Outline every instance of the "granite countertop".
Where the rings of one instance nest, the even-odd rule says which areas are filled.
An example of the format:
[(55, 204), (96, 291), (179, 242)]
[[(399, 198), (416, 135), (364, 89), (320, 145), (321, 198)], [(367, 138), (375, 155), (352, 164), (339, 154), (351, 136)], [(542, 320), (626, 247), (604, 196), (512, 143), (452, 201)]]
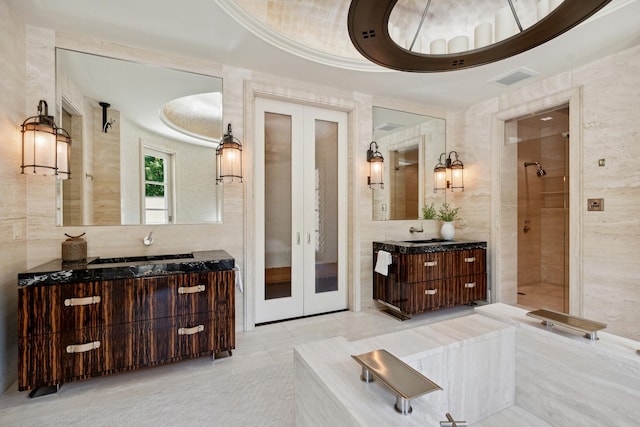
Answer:
[(94, 257), (88, 258), (86, 263), (65, 263), (60, 258), (18, 274), (18, 287), (24, 287), (36, 285), (44, 285), (130, 278), (157, 276), (187, 273), (232, 270), (235, 266), (235, 260), (225, 250), (212, 250), (208, 251), (194, 251), (187, 254), (165, 255), (152, 255), (144, 257), (123, 257), (103, 259)]
[(373, 250), (384, 250), (391, 253), (410, 254), (415, 254), (453, 251), (467, 249), (486, 249), (487, 245), (486, 241), (460, 240), (444, 241), (440, 239), (428, 239), (424, 240), (418, 239), (405, 241), (389, 241), (373, 242)]

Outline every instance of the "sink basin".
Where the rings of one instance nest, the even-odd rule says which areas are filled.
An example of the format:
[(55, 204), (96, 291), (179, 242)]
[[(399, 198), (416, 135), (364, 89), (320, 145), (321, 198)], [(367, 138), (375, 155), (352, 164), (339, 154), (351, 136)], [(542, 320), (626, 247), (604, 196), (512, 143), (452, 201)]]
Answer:
[(438, 238), (432, 238), (434, 239), (418, 240), (410, 240), (402, 241), (406, 243), (420, 244), (439, 243), (446, 242), (450, 242), (446, 240)]
[(164, 260), (183, 259), (188, 259), (193, 258), (193, 254), (189, 253), (185, 254), (177, 254), (159, 255), (137, 256), (125, 257), (103, 258), (98, 258), (90, 262), (91, 265), (102, 264), (128, 263), (133, 262), (158, 261)]

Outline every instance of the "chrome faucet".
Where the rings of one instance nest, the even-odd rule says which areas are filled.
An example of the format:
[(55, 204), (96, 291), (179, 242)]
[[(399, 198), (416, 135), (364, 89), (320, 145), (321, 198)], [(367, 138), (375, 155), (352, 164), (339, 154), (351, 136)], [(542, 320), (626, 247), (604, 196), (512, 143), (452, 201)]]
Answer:
[(153, 232), (151, 231), (148, 235), (143, 238), (143, 243), (145, 246), (149, 246), (153, 244), (154, 240), (152, 236)]
[(419, 229), (415, 227), (411, 226), (409, 230), (411, 234), (412, 233), (420, 233), (424, 231), (423, 229), (422, 222)]

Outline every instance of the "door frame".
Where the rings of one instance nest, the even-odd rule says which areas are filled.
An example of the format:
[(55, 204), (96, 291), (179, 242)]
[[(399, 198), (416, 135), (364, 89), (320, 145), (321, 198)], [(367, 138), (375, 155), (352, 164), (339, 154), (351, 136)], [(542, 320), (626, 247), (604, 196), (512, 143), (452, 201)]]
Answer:
[(569, 104), (569, 256), (569, 314), (583, 316), (583, 243), (581, 233), (583, 222), (582, 200), (584, 200), (584, 186), (580, 178), (583, 165), (582, 132), (582, 110), (581, 106), (582, 90), (578, 87), (550, 95), (499, 111), (493, 115), (491, 134), (493, 143), (492, 148), (492, 184), (491, 193), (495, 195), (491, 202), (491, 217), (490, 262), (493, 287), (490, 291), (489, 302), (501, 302), (506, 304), (515, 305), (517, 301), (517, 251), (514, 242), (513, 236), (517, 235), (517, 211), (514, 220), (517, 192), (505, 186), (514, 183), (518, 164), (506, 154), (505, 121), (531, 113), (556, 107), (563, 104)]
[(244, 331), (255, 329), (255, 285), (254, 268), (256, 257), (255, 201), (256, 185), (253, 173), (255, 162), (255, 150), (252, 142), (255, 137), (254, 127), (255, 101), (257, 97), (297, 103), (327, 109), (346, 112), (348, 116), (347, 120), (348, 140), (348, 182), (343, 184), (347, 187), (348, 197), (346, 232), (348, 236), (346, 270), (346, 282), (348, 298), (348, 310), (357, 311), (361, 304), (361, 290), (359, 285), (361, 260), (358, 247), (353, 243), (358, 241), (360, 232), (359, 224), (351, 219), (360, 203), (360, 193), (353, 188), (358, 176), (359, 169), (353, 165), (356, 145), (353, 141), (354, 129), (355, 101), (337, 96), (333, 93), (318, 95), (319, 91), (311, 92), (306, 89), (279, 86), (267, 83), (244, 80), (244, 129), (245, 141), (243, 145), (245, 178), (244, 217), (244, 272), (243, 315)]

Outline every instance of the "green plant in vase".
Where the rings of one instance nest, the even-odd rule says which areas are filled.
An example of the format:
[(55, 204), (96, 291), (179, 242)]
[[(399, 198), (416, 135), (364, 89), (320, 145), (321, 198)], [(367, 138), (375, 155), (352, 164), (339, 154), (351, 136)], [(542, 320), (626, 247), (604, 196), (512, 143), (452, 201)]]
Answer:
[(440, 232), (443, 239), (448, 240), (453, 240), (455, 234), (455, 230), (453, 222), (458, 216), (459, 208), (452, 208), (449, 204), (445, 202), (439, 210), (438, 213), (438, 219), (443, 221)]
[(429, 204), (425, 204), (422, 210), (423, 218), (423, 219), (428, 220), (433, 220), (437, 218), (437, 214), (434, 202)]

